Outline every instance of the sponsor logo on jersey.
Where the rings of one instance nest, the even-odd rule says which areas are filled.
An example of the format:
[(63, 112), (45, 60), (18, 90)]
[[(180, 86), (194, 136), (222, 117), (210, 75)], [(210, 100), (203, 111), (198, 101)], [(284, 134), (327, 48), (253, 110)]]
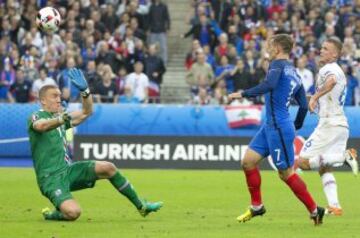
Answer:
[(32, 116), (32, 120), (31, 118), (32, 122), (34, 122), (39, 119), (39, 116), (37, 114), (33, 114)]

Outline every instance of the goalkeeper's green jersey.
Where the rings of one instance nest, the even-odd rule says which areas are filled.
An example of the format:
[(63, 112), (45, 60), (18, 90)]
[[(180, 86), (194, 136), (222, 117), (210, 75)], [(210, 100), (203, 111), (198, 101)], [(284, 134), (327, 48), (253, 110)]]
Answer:
[(41, 119), (49, 120), (55, 118), (56, 114), (44, 111), (45, 110), (40, 110), (31, 114), (31, 116), (28, 120), (28, 131), (31, 147), (31, 151), (34, 164), (35, 171), (37, 178), (38, 182), (49, 176), (65, 169), (69, 164), (71, 162), (67, 152), (67, 144), (65, 130), (71, 127), (70, 122), (63, 125), (54, 129), (44, 132), (40, 132), (36, 131), (33, 127), (33, 123)]

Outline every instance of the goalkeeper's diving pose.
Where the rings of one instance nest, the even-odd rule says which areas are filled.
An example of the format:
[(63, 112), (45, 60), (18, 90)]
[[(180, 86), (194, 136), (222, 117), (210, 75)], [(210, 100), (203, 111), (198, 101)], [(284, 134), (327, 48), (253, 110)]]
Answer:
[(69, 71), (69, 75), (72, 84), (80, 90), (82, 98), (82, 110), (76, 111), (69, 113), (63, 110), (61, 104), (61, 93), (58, 87), (53, 85), (47, 85), (41, 88), (39, 92), (39, 100), (41, 104), (41, 109), (33, 113), (28, 121), (28, 132), (30, 140), (32, 156), (38, 185), (42, 194), (49, 199), (56, 209), (52, 211), (48, 208), (43, 209), (42, 213), (45, 219), (50, 220), (76, 220), (82, 212), (79, 205), (70, 192), (87, 188), (92, 188), (97, 180), (102, 179), (106, 179), (123, 195), (129, 199), (139, 212), (144, 217), (150, 213), (155, 212), (161, 208), (162, 202), (149, 203), (139, 198), (133, 187), (129, 182), (117, 169), (113, 163), (102, 161), (81, 161), (72, 163), (67, 152), (67, 144), (65, 134), (66, 130), (81, 123), (92, 114), (93, 106), (92, 97), (89, 90), (87, 82), (81, 70), (74, 68)]

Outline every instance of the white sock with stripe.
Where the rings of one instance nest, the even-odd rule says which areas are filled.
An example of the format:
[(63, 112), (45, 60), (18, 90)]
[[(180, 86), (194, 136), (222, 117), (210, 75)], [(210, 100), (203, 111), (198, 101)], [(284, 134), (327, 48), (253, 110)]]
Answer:
[(327, 172), (328, 173), (324, 173), (321, 177), (322, 179), (323, 189), (327, 199), (328, 203), (329, 206), (339, 208), (341, 207), (338, 200), (337, 186), (335, 177), (334, 177), (333, 173)]

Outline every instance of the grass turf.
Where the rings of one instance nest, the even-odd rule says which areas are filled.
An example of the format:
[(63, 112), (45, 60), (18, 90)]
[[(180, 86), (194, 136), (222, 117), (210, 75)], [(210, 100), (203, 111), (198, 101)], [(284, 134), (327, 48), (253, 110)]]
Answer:
[[(324, 224), (320, 227), (314, 227), (305, 208), (295, 197), (285, 184), (279, 180), (276, 173), (272, 171), (262, 172), (262, 185), (263, 197), (267, 210), (266, 215), (242, 224), (237, 223), (235, 218), (247, 208), (249, 202), (249, 198), (242, 171), (204, 171), (166, 170), (124, 170), (123, 174), (130, 180), (140, 195), (152, 201), (164, 201), (164, 207), (157, 213), (151, 214), (146, 218), (142, 218), (130, 203), (122, 196), (105, 180), (97, 182), (95, 188), (72, 193), (83, 209), (81, 217), (76, 222), (62, 222), (44, 221), (40, 212), (41, 208), (52, 205), (40, 193), (36, 184), (33, 169), (5, 168), (0, 168), (0, 237), (33, 237), (62, 238), (72, 237), (81, 238), (104, 237), (108, 238), (117, 237), (262, 237), (360, 237), (360, 230), (359, 179), (355, 179), (350, 173), (338, 172), (335, 175), (337, 179), (340, 199), (344, 210), (343, 217), (325, 217)], [(325, 200), (319, 176), (313, 172), (309, 172), (302, 175), (314, 197), (321, 205), (325, 205)]]

